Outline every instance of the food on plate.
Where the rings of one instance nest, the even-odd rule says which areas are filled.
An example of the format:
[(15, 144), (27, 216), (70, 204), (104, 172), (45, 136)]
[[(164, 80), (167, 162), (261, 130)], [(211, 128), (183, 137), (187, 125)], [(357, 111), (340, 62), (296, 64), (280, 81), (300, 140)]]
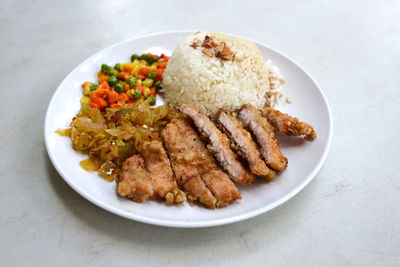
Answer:
[(146, 170), (143, 158), (138, 154), (136, 154), (125, 160), (123, 165), (119, 176), (117, 180), (117, 191), (119, 195), (129, 198), (136, 202), (141, 203), (153, 195), (154, 193), (150, 175), (149, 175), (147, 170)]
[(220, 108), (232, 111), (239, 108), (244, 104), (252, 103), (256, 107), (260, 109), (267, 103), (274, 107), (281, 95), (280, 87), (284, 80), (280, 77), (279, 70), (270, 63), (265, 63), (257, 46), (251, 41), (226, 35), (212, 31), (201, 31), (193, 34), (179, 43), (173, 52), (165, 70), (163, 82), (164, 86), (163, 93), (166, 103), (178, 109), (184, 103), (196, 106), (204, 114), (213, 117)]
[(312, 126), (306, 123), (301, 121), (297, 118), (268, 107), (263, 110), (262, 114), (274, 127), (278, 132), (283, 133), (289, 136), (304, 136), (307, 138), (312, 140), (316, 138), (316, 134)]
[(180, 107), (180, 111), (190, 117), (193, 121), (196, 126), (203, 137), (209, 141), (208, 149), (215, 155), (221, 165), (229, 174), (232, 179), (236, 182), (243, 185), (247, 184), (251, 184), (255, 182), (255, 176), (251, 172), (244, 168), (238, 160), (237, 154), (234, 154), (230, 147), (230, 142), (226, 135), (222, 133), (208, 117), (200, 112), (198, 110), (196, 107), (188, 104), (184, 104)]
[(260, 111), (250, 104), (247, 104), (242, 107), (238, 113), (238, 117), (245, 127), (249, 129), (252, 132), (261, 148), (261, 153), (266, 161), (267, 165), (273, 169), (280, 171), (284, 170), (287, 166), (287, 159), (280, 150), (280, 145), (278, 141), (275, 136), (274, 129), (268, 121), (261, 115)]
[[(70, 128), (56, 132), (71, 139), (73, 148), (87, 154), (89, 158), (79, 163), (87, 171), (98, 171), (100, 176), (109, 181), (115, 180), (118, 195), (140, 203), (150, 199), (160, 200), (168, 204), (179, 204), (187, 200), (190, 204), (199, 203), (210, 209), (221, 208), (241, 199), (241, 194), (233, 182), (243, 185), (254, 184), (258, 176), (267, 181), (273, 180), (279, 172), (287, 168), (288, 160), (281, 152), (279, 141), (274, 134), (278, 132), (313, 139), (317, 136), (312, 126), (273, 108), (281, 97), (280, 87), (283, 82), (278, 69), (269, 62), (264, 62), (258, 49), (251, 41), (231, 37), (212, 31), (194, 33), (178, 44), (171, 57), (163, 55), (157, 56), (147, 53), (141, 55), (133, 54), (129, 63), (116, 63), (113, 68), (103, 63), (98, 74), (98, 83), (85, 82), (82, 86), (81, 108), (70, 124)], [(153, 108), (157, 92), (163, 93), (167, 104)]]
[(102, 110), (107, 107), (116, 108), (120, 107), (124, 103), (132, 104), (140, 99), (152, 98), (151, 105), (155, 105), (157, 92), (162, 88), (163, 73), (169, 59), (169, 57), (163, 54), (160, 56), (153, 55), (149, 52), (141, 55), (135, 54), (131, 56), (131, 62), (123, 63), (117, 63), (112, 67), (106, 64), (102, 64), (100, 70), (97, 75), (98, 79), (98, 84), (90, 82), (82, 83), (83, 95), (80, 102), (88, 104), (93, 108)]
[[(179, 185), (185, 192), (189, 201), (193, 202), (197, 201), (209, 208), (214, 208), (217, 201), (209, 189), (201, 178), (200, 174), (197, 167), (189, 162), (194, 155), (190, 146), (183, 137), (185, 136), (185, 132), (193, 130), (181, 120), (174, 120), (166, 126), (162, 132), (162, 137), (166, 146), (176, 178), (176, 180)], [(199, 138), (196, 137), (191, 141), (196, 142), (200, 142)], [(198, 157), (202, 155), (195, 155)]]
[[(214, 159), (201, 140), (199, 136), (186, 120), (172, 120), (162, 132), (162, 136), (166, 145), (178, 183), (180, 182), (185, 191), (189, 192), (189, 200), (197, 200), (210, 208), (219, 207), (224, 207), (233, 201), (241, 198), (239, 191), (231, 181), (228, 175), (223, 172), (215, 163)], [(198, 186), (196, 183), (201, 184), (200, 189), (207, 187), (216, 200), (216, 202), (210, 200), (208, 193), (202, 192), (204, 189), (199, 192), (197, 190)]]
[(152, 109), (150, 106), (151, 99), (142, 99), (133, 104), (121, 104), (121, 107), (115, 108), (108, 108), (101, 110), (91, 107), (87, 104), (83, 104), (78, 114), (73, 118), (69, 129), (62, 130), (61, 134), (70, 137), (72, 142), (73, 148), (88, 154), (89, 159), (81, 162), (81, 166), (85, 169), (91, 171), (98, 171), (101, 177), (109, 181), (114, 180), (123, 162), (141, 148), (145, 141), (154, 140), (158, 140), (161, 128), (172, 118), (178, 116), (178, 112), (165, 105)]
[(247, 130), (243, 128), (242, 124), (238, 121), (236, 117), (229, 113), (221, 109), (217, 114), (217, 120), (224, 130), (224, 131), (230, 138), (234, 143), (239, 153), (247, 162), (252, 173), (258, 176), (264, 177), (268, 180), (275, 178), (275, 172), (268, 168), (263, 160), (255, 142), (253, 140), (250, 134)]
[(140, 154), (136, 154), (126, 160), (123, 164), (120, 172), (116, 181), (118, 194), (124, 197), (128, 197), (137, 202), (142, 202), (148, 198), (159, 199), (165, 199), (167, 204), (181, 203), (186, 200), (185, 194), (181, 191), (176, 183), (175, 178), (170, 165), (170, 162), (164, 149), (161, 142), (157, 140), (156, 141), (144, 142), (143, 149), (140, 150)]
[(147, 168), (152, 183), (154, 194), (153, 198), (160, 199), (165, 199), (167, 204), (180, 203), (186, 200), (185, 194), (179, 188), (176, 182), (173, 172), (171, 168), (170, 161), (160, 140), (156, 140), (154, 141), (144, 142), (142, 149), (139, 151), (145, 162), (146, 170)]

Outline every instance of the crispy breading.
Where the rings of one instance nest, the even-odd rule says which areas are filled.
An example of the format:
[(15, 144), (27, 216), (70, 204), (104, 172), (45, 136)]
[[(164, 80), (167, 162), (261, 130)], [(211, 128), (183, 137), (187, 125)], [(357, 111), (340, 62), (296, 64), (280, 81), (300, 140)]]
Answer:
[(285, 169), (287, 165), (287, 159), (280, 150), (280, 145), (278, 141), (275, 136), (274, 130), (272, 126), (261, 114), (255, 107), (249, 104), (245, 104), (247, 105), (243, 105), (238, 114), (238, 118), (243, 124), (247, 128), (252, 132), (261, 148), (261, 152), (268, 166), (276, 170), (280, 171)]
[(186, 199), (185, 195), (179, 188), (175, 180), (173, 172), (171, 168), (170, 162), (166, 153), (160, 141), (156, 140), (157, 141), (145, 142), (143, 146), (144, 149), (140, 152), (145, 162), (146, 169), (147, 169), (151, 178), (154, 192), (153, 198), (165, 199), (167, 204), (180, 203), (184, 202)]
[(143, 159), (140, 155), (136, 154), (131, 157), (127, 159), (123, 164), (119, 175), (116, 180), (117, 186), (117, 191), (120, 196), (126, 197), (131, 199), (136, 202), (142, 203), (148, 198), (153, 196), (153, 188), (151, 179), (148, 172), (145, 168), (145, 164)]
[(259, 176), (265, 176), (267, 180), (275, 178), (275, 172), (267, 167), (265, 163), (261, 157), (260, 151), (258, 150), (257, 145), (253, 140), (249, 132), (243, 128), (242, 124), (231, 114), (221, 109), (217, 114), (217, 120), (222, 126), (224, 130), (227, 134), (235, 143), (239, 151), (241, 156), (247, 161), (249, 166), (252, 173)]
[(274, 127), (278, 132), (283, 133), (289, 136), (304, 136), (308, 139), (312, 140), (316, 138), (317, 135), (312, 126), (307, 123), (301, 121), (297, 118), (281, 112), (272, 108), (268, 107), (263, 110), (262, 114)]
[(197, 108), (191, 105), (187, 104), (183, 104), (180, 108), (181, 112), (182, 112), (191, 118), (196, 126), (203, 137), (209, 141), (209, 145), (207, 146), (211, 152), (216, 157), (223, 168), (227, 171), (233, 181), (243, 185), (247, 184), (251, 184), (255, 182), (255, 176), (249, 171), (244, 168), (238, 160), (237, 154), (234, 154), (230, 147), (230, 143), (228, 137), (219, 130), (209, 118), (205, 115), (199, 112)]
[[(241, 195), (233, 183), (230, 181), (229, 176), (224, 173), (220, 168), (216, 166), (214, 159), (203, 143), (198, 135), (190, 125), (183, 120), (175, 120), (171, 122), (176, 126), (174, 138), (178, 138), (183, 140), (186, 146), (185, 151), (185, 155), (178, 155), (171, 152), (168, 147), (168, 151), (173, 162), (176, 161), (196, 168), (201, 178), (205, 185), (213, 194), (217, 201), (215, 204), (216, 207), (222, 207), (227, 205), (233, 201), (241, 198)], [(168, 139), (164, 141), (168, 144)], [(171, 144), (171, 137), (169, 141)]]
[(166, 146), (176, 178), (177, 182), (187, 195), (188, 200), (192, 202), (197, 201), (209, 208), (215, 208), (217, 201), (205, 184), (201, 178), (199, 171), (197, 170), (196, 163), (192, 162), (197, 155), (194, 154), (184, 138), (184, 133), (180, 126), (184, 123), (180, 120), (174, 120), (163, 129), (161, 134)]

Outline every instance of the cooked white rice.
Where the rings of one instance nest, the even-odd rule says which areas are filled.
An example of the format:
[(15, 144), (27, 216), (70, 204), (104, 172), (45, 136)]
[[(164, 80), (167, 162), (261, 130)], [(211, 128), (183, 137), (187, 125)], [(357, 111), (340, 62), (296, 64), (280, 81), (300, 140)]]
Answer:
[[(259, 50), (253, 42), (246, 40), (211, 31), (203, 31), (191, 35), (185, 40), (179, 43), (173, 52), (165, 70), (163, 82), (164, 86), (164, 96), (167, 103), (177, 108), (184, 103), (192, 104), (198, 107), (200, 111), (212, 116), (221, 108), (233, 111), (243, 105), (249, 103), (259, 108), (263, 108), (267, 102), (274, 106), (281, 97), (281, 85), (284, 81), (281, 77), (278, 69), (269, 62), (265, 63)], [(217, 43), (224, 42), (235, 55), (234, 60), (223, 60), (219, 58), (206, 56), (202, 53), (203, 47), (194, 48), (190, 46), (195, 40), (203, 41), (206, 35), (212, 37)]]

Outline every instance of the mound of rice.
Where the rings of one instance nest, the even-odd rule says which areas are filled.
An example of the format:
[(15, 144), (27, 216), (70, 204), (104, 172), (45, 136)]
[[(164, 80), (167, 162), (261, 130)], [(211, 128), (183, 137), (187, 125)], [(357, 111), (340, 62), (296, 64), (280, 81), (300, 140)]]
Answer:
[[(199, 110), (211, 116), (215, 115), (219, 108), (223, 108), (232, 111), (245, 104), (250, 103), (259, 108), (263, 108), (267, 103), (273, 107), (281, 97), (280, 87), (284, 80), (280, 77), (279, 70), (269, 62), (265, 63), (259, 50), (252, 41), (232, 37), (212, 31), (203, 31), (191, 35), (179, 43), (173, 52), (165, 71), (163, 80), (165, 101), (170, 105), (178, 109), (182, 103), (188, 103), (197, 106)], [(227, 46), (234, 56), (228, 60), (217, 56), (217, 51), (214, 56), (207, 55), (205, 48), (201, 45), (207, 36), (211, 37), (215, 43)]]

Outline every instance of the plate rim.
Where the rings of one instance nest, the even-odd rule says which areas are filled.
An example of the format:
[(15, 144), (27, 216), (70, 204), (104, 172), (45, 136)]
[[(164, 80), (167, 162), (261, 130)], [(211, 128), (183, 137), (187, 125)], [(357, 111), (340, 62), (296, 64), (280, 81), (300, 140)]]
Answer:
[(328, 139), (322, 155), (317, 164), (312, 171), (304, 181), (283, 197), (263, 207), (243, 214), (220, 219), (214, 219), (206, 221), (195, 222), (189, 221), (171, 221), (163, 219), (156, 219), (130, 213), (124, 212), (113, 206), (100, 201), (73, 184), (67, 176), (55, 162), (54, 156), (48, 143), (48, 132), (46, 131), (50, 116), (49, 111), (58, 90), (74, 72), (89, 60), (94, 57), (121, 44), (139, 39), (162, 35), (175, 34), (191, 34), (197, 30), (171, 30), (169, 31), (163, 31), (139, 35), (129, 38), (123, 40), (106, 47), (98, 51), (85, 59), (72, 70), (69, 73), (61, 82), (53, 93), (46, 110), (44, 125), (44, 138), (46, 150), (52, 164), (58, 173), (69, 186), (86, 199), (93, 204), (114, 214), (125, 218), (143, 223), (167, 227), (184, 228), (202, 228), (229, 224), (242, 221), (259, 215), (267, 212), (277, 207), (286, 202), (296, 195), (310, 183), (319, 171), (326, 159), (332, 143), (333, 127), (333, 123), (331, 109), (325, 94), (315, 79), (311, 75), (311, 74), (295, 61), (284, 53), (261, 42), (249, 38), (234, 34), (223, 32), (230, 36), (242, 38), (250, 40), (259, 46), (262, 46), (280, 55), (288, 60), (307, 75), (316, 86), (320, 94), (327, 109), (329, 122)]

